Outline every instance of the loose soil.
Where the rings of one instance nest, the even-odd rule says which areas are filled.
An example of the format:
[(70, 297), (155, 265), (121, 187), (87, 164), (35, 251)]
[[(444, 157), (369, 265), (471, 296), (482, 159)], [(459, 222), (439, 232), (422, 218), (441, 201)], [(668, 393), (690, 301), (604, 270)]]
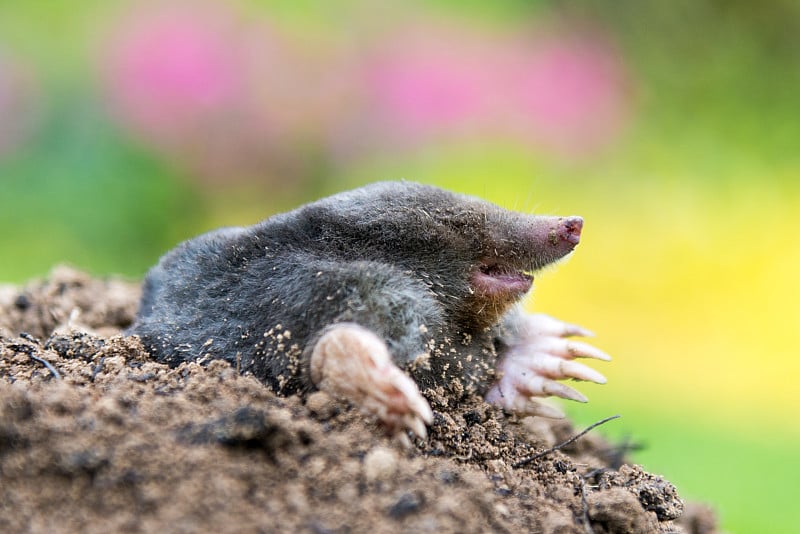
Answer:
[(626, 461), (626, 446), (607, 443), (595, 430), (560, 449), (525, 462), (580, 432), (569, 421), (514, 417), (475, 399), (437, 410), (427, 441), (405, 447), (386, 436), (382, 428), (350, 406), (318, 392), (304, 398), (279, 398), (252, 376), (241, 376), (225, 362), (191, 363), (174, 368), (153, 361), (137, 339), (120, 334), (135, 316), (140, 286), (117, 279), (97, 279), (61, 266), (46, 278), (20, 287), (0, 286), (0, 532), (377, 532), (710, 533), (718, 531), (712, 511), (701, 505), (685, 506), (671, 483)]

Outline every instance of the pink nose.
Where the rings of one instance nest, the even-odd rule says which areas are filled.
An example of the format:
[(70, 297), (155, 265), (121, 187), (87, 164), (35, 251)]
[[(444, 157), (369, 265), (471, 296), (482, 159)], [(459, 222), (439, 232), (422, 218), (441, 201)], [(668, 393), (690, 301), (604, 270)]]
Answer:
[(579, 243), (584, 220), (578, 216), (571, 216), (561, 220), (557, 233), (558, 237), (563, 240), (575, 245)]

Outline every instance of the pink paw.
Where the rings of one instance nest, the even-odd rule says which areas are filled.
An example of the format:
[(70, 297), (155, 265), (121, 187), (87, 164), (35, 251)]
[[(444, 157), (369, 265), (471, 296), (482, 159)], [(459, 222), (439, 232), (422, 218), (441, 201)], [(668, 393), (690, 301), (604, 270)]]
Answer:
[(432, 422), (433, 414), (428, 403), (421, 394), (415, 382), (393, 363), (385, 343), (371, 331), (354, 323), (342, 323), (333, 326), (324, 333), (313, 349), (310, 363), (312, 380), (318, 388), (349, 401), (366, 413), (377, 416), (390, 431), (401, 434), (408, 429), (422, 439), (427, 438), (426, 425)]
[(576, 358), (592, 358), (607, 361), (611, 360), (610, 356), (589, 344), (565, 338), (572, 336), (593, 336), (591, 332), (581, 327), (562, 322), (543, 314), (520, 314), (511, 326), (515, 334), (498, 365), (501, 377), (486, 395), (486, 400), (507, 410), (556, 418), (564, 416), (557, 408), (535, 402), (532, 398), (554, 396), (586, 403), (588, 399), (583, 394), (555, 380), (568, 378), (604, 384), (607, 380), (602, 374), (583, 364), (572, 361)]

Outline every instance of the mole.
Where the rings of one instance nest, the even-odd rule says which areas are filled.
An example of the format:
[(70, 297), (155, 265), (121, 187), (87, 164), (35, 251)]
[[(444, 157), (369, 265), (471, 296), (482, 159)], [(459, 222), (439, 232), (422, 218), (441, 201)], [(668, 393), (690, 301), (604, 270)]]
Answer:
[(520, 303), (533, 287), (533, 273), (569, 254), (579, 244), (583, 218), (533, 215), (507, 210), (481, 199), (422, 184), (402, 181), (380, 182), (330, 196), (247, 227), (221, 228), (184, 242), (165, 254), (145, 277), (139, 312), (128, 333), (138, 335), (153, 357), (172, 366), (189, 361), (227, 360), (242, 373), (251, 373), (281, 396), (323, 390), (377, 417), (392, 432), (426, 438), (426, 426), (434, 419), (430, 403), (443, 398), (453, 403), (467, 395), (479, 395), (508, 411), (550, 417), (564, 417), (557, 408), (536, 400), (551, 395), (586, 403), (586, 397), (558, 380), (567, 378), (605, 384), (604, 375), (574, 360), (580, 357), (611, 360), (603, 351), (570, 337), (593, 335), (588, 330), (544, 315), (527, 313)]

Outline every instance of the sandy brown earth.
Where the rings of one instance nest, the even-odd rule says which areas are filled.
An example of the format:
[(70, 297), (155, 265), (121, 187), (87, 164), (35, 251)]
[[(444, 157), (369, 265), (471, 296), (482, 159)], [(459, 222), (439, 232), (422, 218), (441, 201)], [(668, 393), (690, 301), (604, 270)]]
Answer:
[(135, 315), (139, 285), (114, 279), (98, 280), (61, 266), (44, 279), (21, 287), (0, 286), (0, 532), (371, 532), (716, 533), (715, 516), (705, 506), (685, 506), (672, 483), (626, 462), (625, 447), (607, 443), (594, 431), (555, 452), (547, 450), (579, 433), (569, 422), (509, 416), (477, 399), (436, 412), (428, 441), (406, 448), (388, 438), (381, 428), (355, 410), (318, 392), (305, 399), (277, 397), (254, 377), (240, 376), (227, 363), (185, 364), (173, 369), (152, 360), (136, 338), (120, 335)]

